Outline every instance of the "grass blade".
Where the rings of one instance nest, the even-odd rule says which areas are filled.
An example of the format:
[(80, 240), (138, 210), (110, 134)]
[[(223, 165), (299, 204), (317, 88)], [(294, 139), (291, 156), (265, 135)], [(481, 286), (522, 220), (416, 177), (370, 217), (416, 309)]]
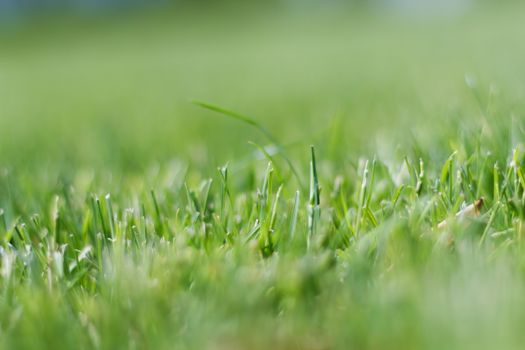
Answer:
[(278, 148), (280, 152), (279, 152), (287, 164), (299, 183), (301, 187), (303, 187), (301, 178), (300, 178), (299, 174), (293, 165), (291, 161), (284, 151), (284, 147), (270, 131), (254, 119), (249, 117), (224, 108), (216, 105), (201, 101), (193, 100), (192, 103), (197, 106), (213, 111), (237, 120), (245, 123), (253, 127), (263, 134), (269, 141), (275, 144)]

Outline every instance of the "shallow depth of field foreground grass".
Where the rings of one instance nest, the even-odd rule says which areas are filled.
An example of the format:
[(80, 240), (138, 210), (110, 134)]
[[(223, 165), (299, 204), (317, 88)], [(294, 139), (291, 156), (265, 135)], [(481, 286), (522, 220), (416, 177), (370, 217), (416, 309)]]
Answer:
[(523, 7), (478, 9), (456, 17), (420, 18), (342, 12), (229, 14), (155, 14), (121, 19), (69, 20), (5, 28), (0, 37), (0, 335), (0, 348), (101, 349), (520, 349), (525, 341), (525, 121), (525, 52)]

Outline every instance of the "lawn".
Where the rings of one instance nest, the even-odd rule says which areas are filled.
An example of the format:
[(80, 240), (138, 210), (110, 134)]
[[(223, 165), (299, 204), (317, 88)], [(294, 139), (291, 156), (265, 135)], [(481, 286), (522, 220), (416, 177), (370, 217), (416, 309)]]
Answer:
[(35, 17), (24, 23), (10, 22), (0, 25), (0, 348), (5, 349), (383, 349), (520, 349), (525, 341), (525, 227), (525, 74), (524, 5), (479, 6), (458, 15), (432, 16), (360, 10), (241, 8), (152, 12), (90, 17)]

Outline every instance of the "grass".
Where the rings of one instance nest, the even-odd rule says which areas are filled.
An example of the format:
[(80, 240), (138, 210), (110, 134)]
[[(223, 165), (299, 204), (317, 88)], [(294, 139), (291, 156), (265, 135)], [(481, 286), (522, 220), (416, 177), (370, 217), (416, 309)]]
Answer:
[(77, 24), (68, 32), (49, 26), (42, 38), (37, 27), (0, 38), (4, 50), (0, 58), (0, 295), (0, 348), (115, 349), (123, 348), (256, 349), (330, 349), (334, 348), (465, 349), (522, 348), (525, 313), (525, 254), (523, 250), (525, 208), (523, 84), (525, 49), (520, 33), (522, 14), (512, 7), (490, 13), (482, 11), (451, 19), (434, 19), (425, 23), (375, 15), (329, 14), (263, 15), (240, 19), (225, 15), (211, 18), (191, 17), (201, 25), (189, 26), (186, 18), (161, 15), (123, 20), (117, 23)]

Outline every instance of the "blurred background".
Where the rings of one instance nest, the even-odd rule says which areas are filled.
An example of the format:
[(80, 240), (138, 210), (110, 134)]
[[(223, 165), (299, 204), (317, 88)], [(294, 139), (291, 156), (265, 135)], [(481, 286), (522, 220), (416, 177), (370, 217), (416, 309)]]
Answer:
[(465, 75), (479, 90), (483, 106), (493, 92), (503, 107), (498, 113), (509, 114), (524, 111), (525, 42), (524, 38), (525, 6), (516, 1), (434, 0), (317, 1), (313, 0), (272, 0), (263, 2), (187, 0), (0, 0), (0, 166), (19, 169), (50, 167), (65, 169), (88, 167), (140, 172), (156, 163), (178, 159), (190, 162), (195, 167), (209, 171), (230, 160), (248, 157), (255, 151), (248, 141), (266, 144), (265, 138), (245, 125), (192, 105), (191, 100), (207, 101), (255, 118), (272, 130), (296, 157), (308, 158), (307, 145), (316, 143), (325, 156), (335, 160), (377, 151), (384, 144), (394, 148), (412, 137), (425, 142), (425, 132), (438, 133), (441, 127), (478, 118), (480, 103), (465, 82)]

